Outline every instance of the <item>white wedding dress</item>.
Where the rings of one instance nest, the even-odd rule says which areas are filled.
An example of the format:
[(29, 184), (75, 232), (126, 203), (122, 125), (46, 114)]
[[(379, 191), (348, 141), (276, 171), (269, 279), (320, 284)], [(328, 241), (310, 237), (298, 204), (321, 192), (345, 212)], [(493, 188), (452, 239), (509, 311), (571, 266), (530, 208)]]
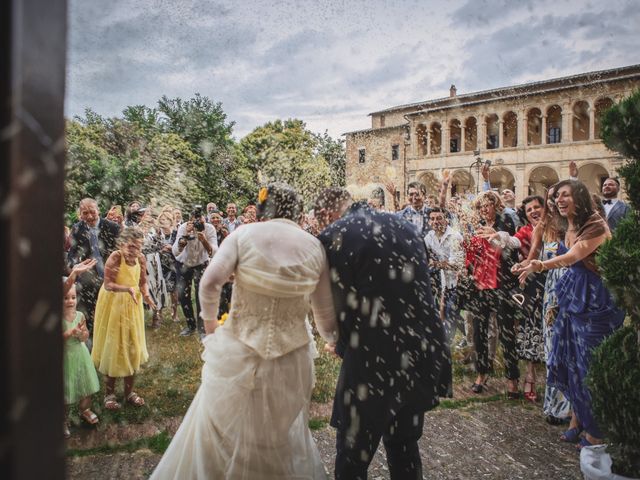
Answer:
[(204, 320), (216, 319), (221, 286), (235, 273), (231, 312), (225, 324), (204, 339), (202, 383), (175, 436), (153, 474), (151, 479), (245, 479), (249, 480), (326, 479), (326, 473), (308, 427), (308, 411), (313, 383), (313, 344), (304, 321), (312, 302), (317, 328), (328, 341), (335, 341), (336, 326), (325, 254), (319, 241), (288, 220), (275, 220), (242, 226), (225, 239), (203, 276), (199, 290)]

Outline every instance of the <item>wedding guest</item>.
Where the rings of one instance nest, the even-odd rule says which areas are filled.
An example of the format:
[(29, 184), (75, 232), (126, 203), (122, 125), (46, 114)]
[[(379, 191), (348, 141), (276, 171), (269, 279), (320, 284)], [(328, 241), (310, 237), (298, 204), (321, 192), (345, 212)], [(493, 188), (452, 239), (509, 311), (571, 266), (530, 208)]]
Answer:
[(604, 182), (602, 186), (603, 205), (608, 225), (611, 232), (615, 230), (618, 224), (626, 215), (630, 210), (630, 206), (618, 198), (620, 183), (617, 178), (608, 177)]
[(77, 403), (80, 418), (88, 424), (94, 426), (100, 421), (97, 416), (91, 409), (92, 395), (99, 391), (99, 381), (89, 352), (85, 343), (89, 337), (89, 331), (83, 314), (76, 310), (77, 300), (75, 285), (72, 283), (69, 289), (64, 292), (63, 303), (63, 328), (64, 350), (63, 358), (65, 418), (63, 430), (65, 438), (70, 438), (70, 432), (68, 422), (68, 414), (69, 406)]
[[(178, 335), (183, 336), (189, 336), (196, 332), (197, 327), (200, 334), (204, 338), (204, 327), (200, 316), (198, 292), (201, 278), (210, 260), (217, 248), (217, 236), (215, 228), (211, 224), (206, 223), (203, 212), (197, 207), (191, 214), (189, 221), (179, 226), (173, 246), (172, 251), (177, 261), (177, 288), (181, 306), (187, 325)], [(194, 314), (191, 292), (195, 287), (196, 297), (196, 310)]]
[(243, 224), (241, 220), (237, 218), (237, 207), (235, 203), (231, 202), (227, 204), (226, 211), (227, 217), (223, 219), (223, 224), (230, 234), (239, 226)]
[(417, 181), (409, 183), (407, 193), (409, 204), (397, 213), (397, 215), (411, 223), (416, 227), (421, 237), (424, 238), (429, 230), (429, 214), (430, 210), (425, 203), (425, 198), (427, 191), (425, 185)]
[[(533, 232), (530, 250), (527, 259), (520, 263), (516, 271), (528, 265), (531, 261), (536, 259), (549, 260), (555, 257), (560, 243), (564, 237), (564, 232), (558, 222), (559, 218), (555, 206), (554, 198), (556, 186), (552, 185), (547, 191), (542, 215)], [(555, 290), (557, 280), (567, 271), (563, 266), (547, 271), (544, 289), (542, 308), (542, 320), (545, 363), (549, 357), (552, 346), (553, 326), (558, 310), (558, 300)], [(543, 411), (546, 421), (554, 426), (569, 422), (571, 415), (571, 404), (561, 390), (546, 383), (543, 405)]]
[(143, 301), (155, 310), (155, 305), (148, 291), (146, 276), (146, 260), (142, 252), (144, 235), (138, 227), (125, 227), (118, 240), (118, 249), (111, 254), (105, 265), (105, 280), (100, 292), (96, 306), (95, 325), (92, 359), (98, 371), (105, 376), (105, 389), (104, 408), (111, 410), (121, 409), (121, 405), (115, 395), (115, 383), (117, 378), (124, 378), (124, 397), (126, 402), (137, 407), (143, 406), (146, 401), (133, 390), (135, 375), (148, 358), (145, 334)]
[[(521, 270), (521, 280), (531, 273), (568, 266), (568, 270), (557, 282), (556, 289), (558, 296), (558, 313), (554, 323), (553, 345), (547, 362), (548, 370), (548, 383), (561, 389), (569, 399), (573, 408), (573, 415), (568, 429), (560, 439), (569, 442), (578, 442), (577, 448), (602, 443), (602, 434), (591, 409), (591, 396), (585, 380), (590, 365), (591, 353), (605, 338), (622, 325), (625, 313), (616, 307), (611, 295), (602, 282), (595, 259), (599, 248), (611, 235), (607, 224), (594, 210), (592, 199), (586, 186), (579, 181), (565, 180), (558, 184), (555, 193), (557, 213), (564, 228), (565, 236), (556, 257), (545, 261), (535, 260)], [(580, 438), (580, 433), (584, 430), (584, 438)]]
[(490, 369), (488, 335), (490, 313), (495, 312), (500, 341), (503, 349), (508, 398), (513, 399), (519, 398), (518, 383), (520, 375), (517, 354), (515, 316), (516, 310), (512, 296), (512, 290), (518, 285), (510, 271), (511, 266), (517, 262), (517, 250), (508, 245), (501, 245), (492, 238), (498, 232), (503, 232), (512, 237), (515, 233), (515, 226), (510, 216), (503, 213), (504, 206), (499, 196), (493, 190), (481, 193), (474, 202), (481, 218), (480, 222), (467, 247), (467, 262), (472, 271), (476, 290), (474, 295), (475, 299), (469, 306), (473, 315), (474, 345), (477, 358), (475, 364), (477, 376), (471, 388), (474, 393), (481, 393), (485, 387)]
[(69, 268), (88, 259), (96, 260), (95, 268), (89, 270), (78, 276), (78, 309), (84, 313), (89, 331), (93, 332), (93, 322), (96, 302), (99, 290), (103, 282), (105, 263), (110, 255), (116, 248), (116, 240), (121, 229), (117, 224), (106, 219), (101, 218), (97, 202), (90, 198), (85, 198), (80, 201), (79, 208), (80, 221), (74, 225), (71, 231), (71, 246), (67, 258), (67, 264)]

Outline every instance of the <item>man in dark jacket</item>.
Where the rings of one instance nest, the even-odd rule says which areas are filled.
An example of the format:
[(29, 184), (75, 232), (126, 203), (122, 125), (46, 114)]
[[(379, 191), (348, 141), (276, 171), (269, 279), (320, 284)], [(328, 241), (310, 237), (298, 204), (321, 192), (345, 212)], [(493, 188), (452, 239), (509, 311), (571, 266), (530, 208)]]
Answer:
[(95, 308), (99, 290), (104, 280), (104, 265), (110, 255), (116, 248), (116, 241), (120, 232), (120, 228), (118, 224), (100, 217), (97, 202), (90, 198), (84, 198), (79, 205), (79, 214), (80, 220), (72, 227), (71, 236), (71, 247), (68, 253), (67, 262), (69, 268), (85, 259), (95, 259), (97, 263), (94, 268), (82, 274), (78, 279), (78, 309), (84, 313), (89, 330), (92, 331)]
[(604, 182), (602, 186), (603, 205), (605, 212), (607, 222), (612, 233), (616, 228), (618, 224), (626, 215), (630, 209), (629, 205), (618, 199), (618, 196), (620, 188), (620, 183), (618, 179), (609, 177)]
[(375, 211), (362, 203), (353, 203), (346, 189), (330, 188), (322, 192), (316, 203), (316, 213), (322, 226), (328, 225), (319, 237), (325, 248), (331, 271), (333, 295), (339, 326), (339, 338), (334, 352), (343, 359), (335, 395), (331, 423), (337, 430), (336, 479), (366, 479), (368, 466), (382, 437), (392, 479), (422, 479), (422, 469), (417, 441), (422, 435), (424, 412), (435, 407), (444, 387), (440, 379), (441, 371), (450, 361), (444, 349), (444, 332), (433, 305), (424, 243), (413, 225), (396, 215)]

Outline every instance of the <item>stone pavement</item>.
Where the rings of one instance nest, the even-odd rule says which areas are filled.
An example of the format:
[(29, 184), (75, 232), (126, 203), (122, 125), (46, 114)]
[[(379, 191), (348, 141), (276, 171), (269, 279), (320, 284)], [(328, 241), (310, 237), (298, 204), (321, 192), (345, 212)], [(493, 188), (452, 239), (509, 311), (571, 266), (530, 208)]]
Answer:
[[(424, 468), (424, 478), (437, 480), (492, 479), (500, 480), (533, 479), (581, 479), (578, 455), (571, 446), (557, 441), (562, 429), (545, 423), (539, 408), (522, 403), (500, 400), (451, 409), (440, 408), (426, 414), (424, 434), (420, 443)], [(68, 457), (68, 477), (72, 479), (128, 479), (147, 478), (161, 456), (145, 449), (134, 452)], [(70, 448), (87, 448), (105, 441), (104, 435), (111, 437), (110, 443), (119, 443), (154, 434), (166, 429), (173, 434), (179, 422), (174, 419), (158, 425), (111, 426), (100, 432), (82, 432), (70, 441)], [(334, 430), (329, 426), (313, 432), (326, 467), (331, 472), (334, 459)], [(373, 460), (369, 472), (369, 479), (389, 479), (382, 445)]]

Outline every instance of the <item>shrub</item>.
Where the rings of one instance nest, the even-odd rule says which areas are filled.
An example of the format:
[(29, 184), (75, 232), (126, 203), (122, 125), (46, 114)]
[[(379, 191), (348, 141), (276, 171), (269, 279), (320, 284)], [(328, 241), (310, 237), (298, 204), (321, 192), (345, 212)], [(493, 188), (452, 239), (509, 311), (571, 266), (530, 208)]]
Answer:
[(638, 342), (638, 329), (626, 325), (614, 333), (595, 349), (587, 381), (592, 395), (592, 409), (608, 441), (607, 452), (612, 456), (614, 473), (633, 478), (640, 478), (640, 400), (640, 348)]

